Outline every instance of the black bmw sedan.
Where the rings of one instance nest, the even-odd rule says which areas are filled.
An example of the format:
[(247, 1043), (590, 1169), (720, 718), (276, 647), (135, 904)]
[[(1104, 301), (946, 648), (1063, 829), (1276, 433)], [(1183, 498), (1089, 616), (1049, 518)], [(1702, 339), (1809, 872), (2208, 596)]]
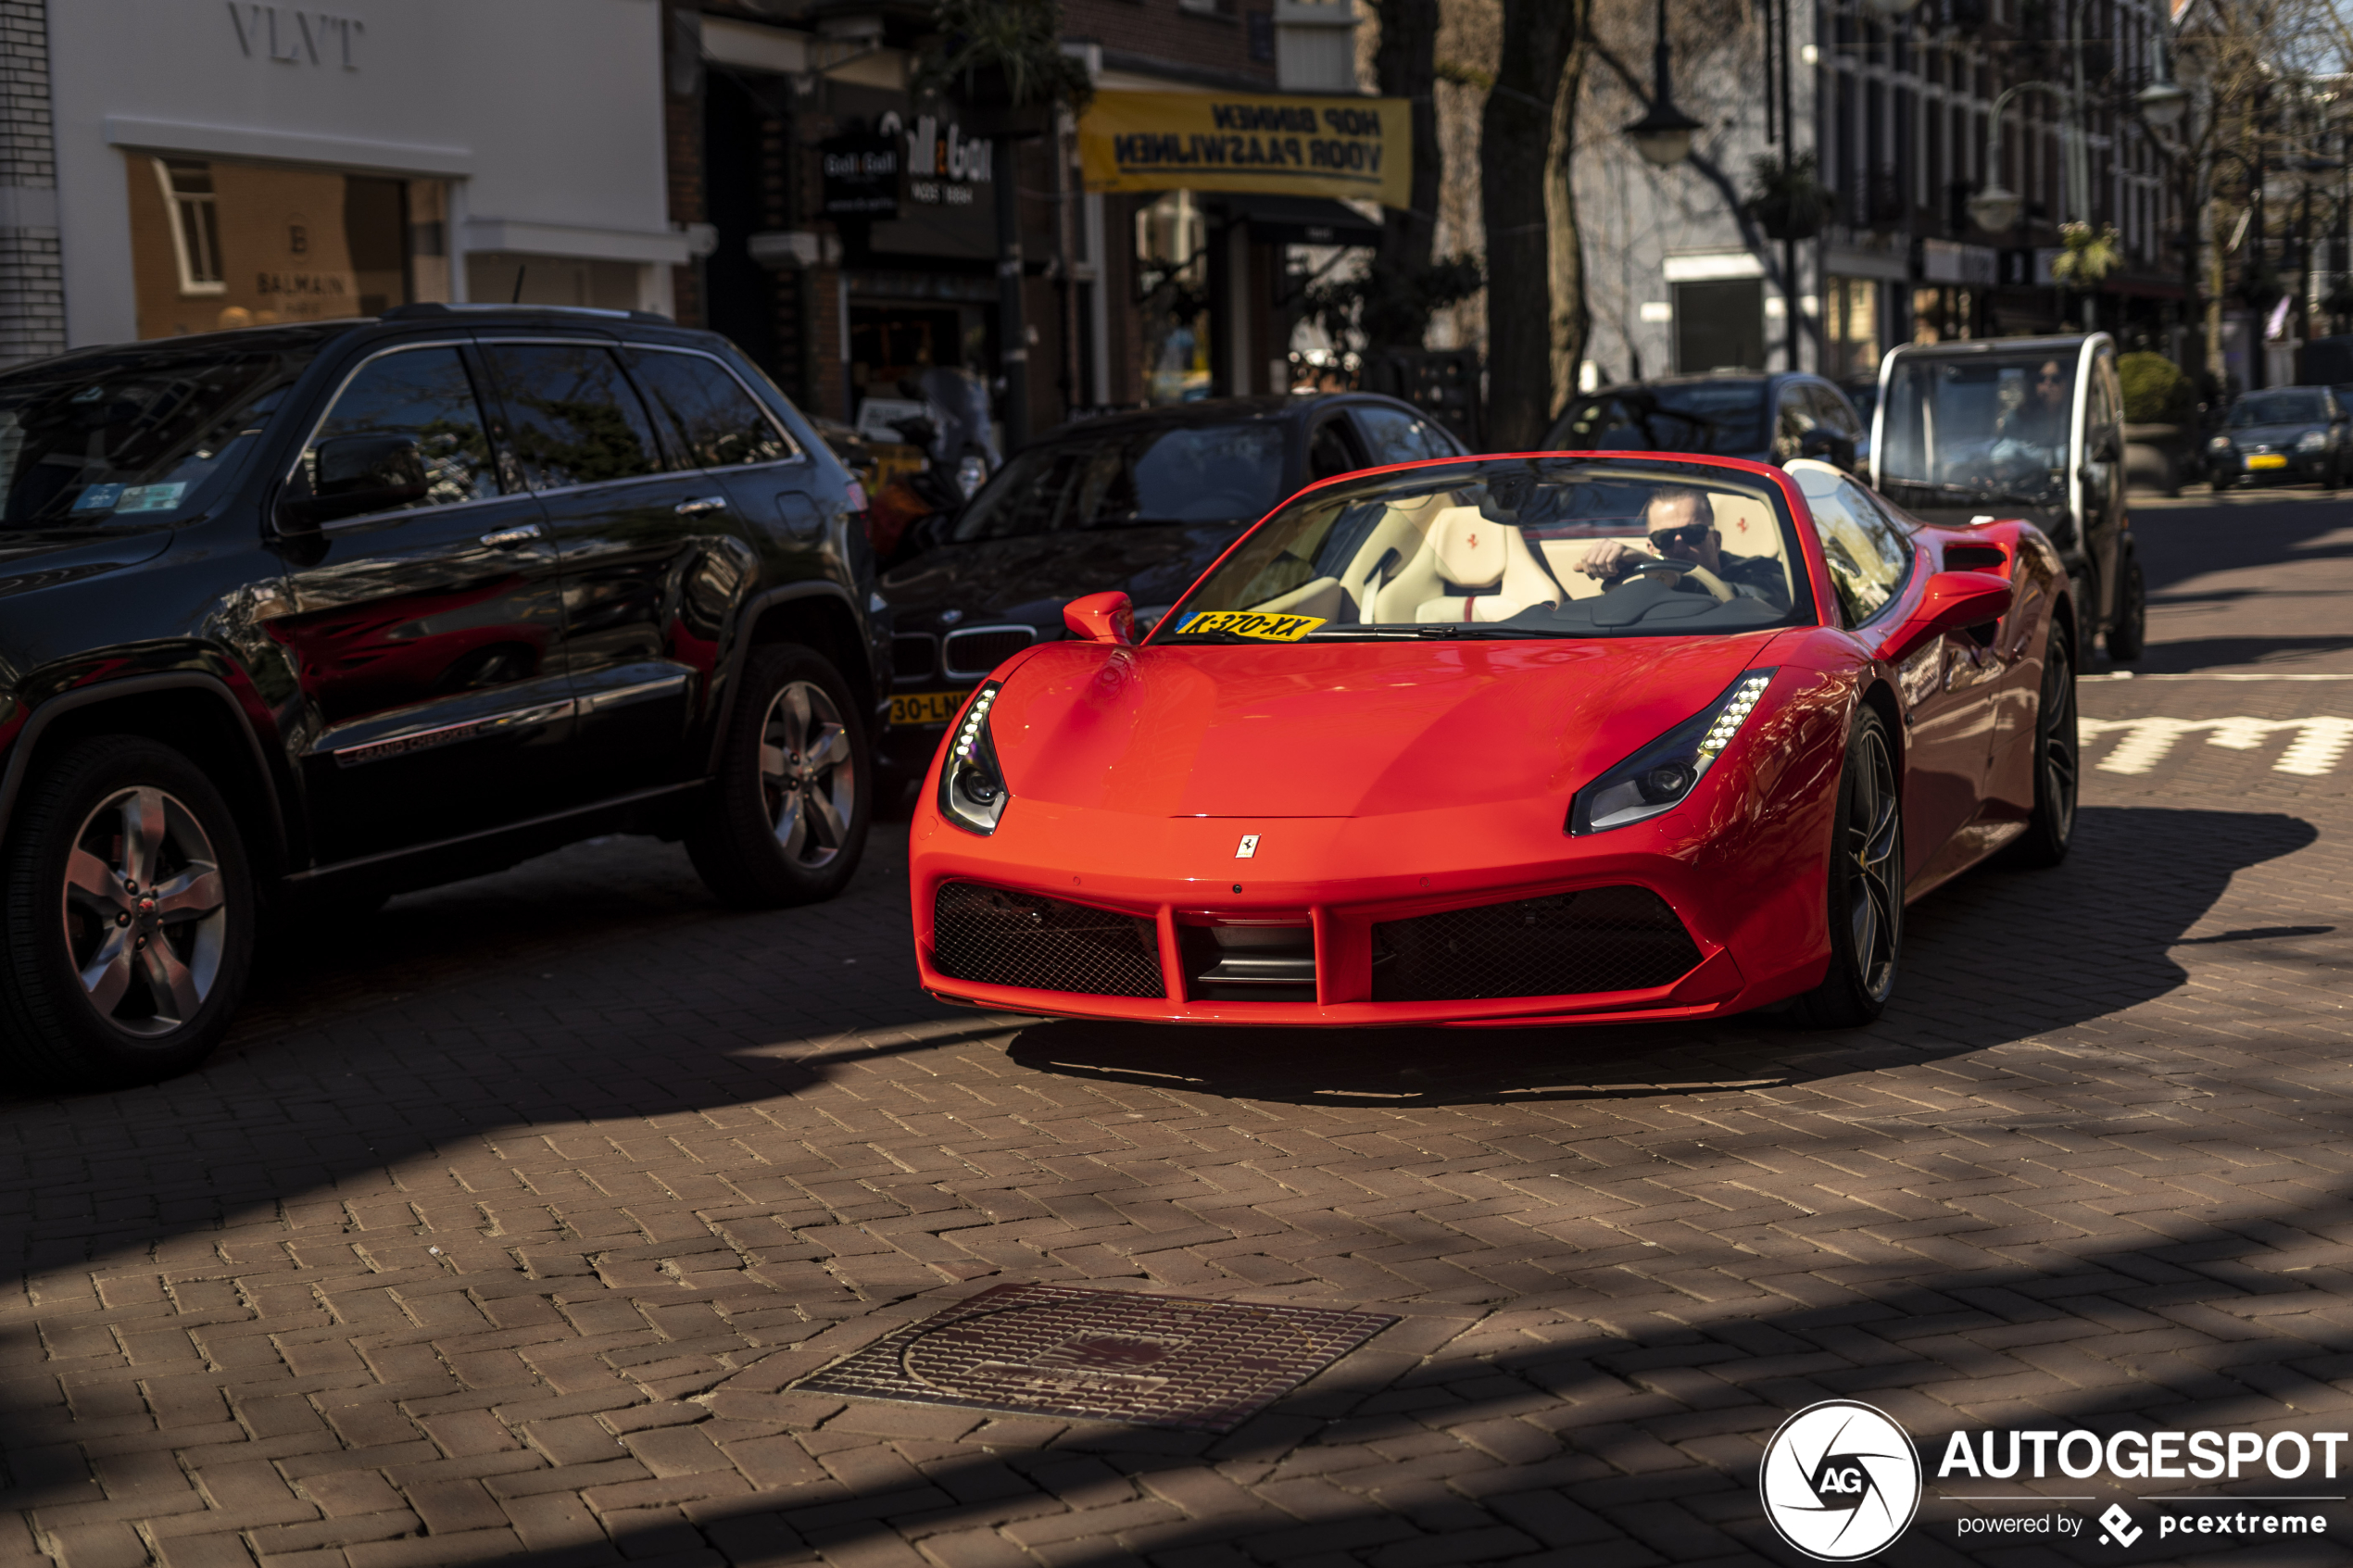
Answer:
[(2341, 486), (2353, 466), (2353, 434), (2349, 434), (2347, 408), (2330, 386), (2275, 387), (2244, 394), (2229, 407), (2223, 428), (2209, 438), (2206, 457), (2209, 480), (2217, 490), (2235, 485), (2312, 483), (2332, 490)]
[(1055, 429), (1021, 449), (954, 517), (925, 519), (880, 583), (896, 621), (891, 721), (879, 759), (885, 790), (902, 790), (922, 777), (945, 727), (969, 692), (1003, 660), (1033, 642), (1063, 637), (1063, 606), (1087, 594), (1123, 589), (1133, 600), (1142, 631), (1249, 526), (1304, 484), (1360, 469), (1461, 454), (1466, 449), (1452, 433), (1412, 405), (1376, 394), (1339, 394), (1208, 400), (1079, 420)]

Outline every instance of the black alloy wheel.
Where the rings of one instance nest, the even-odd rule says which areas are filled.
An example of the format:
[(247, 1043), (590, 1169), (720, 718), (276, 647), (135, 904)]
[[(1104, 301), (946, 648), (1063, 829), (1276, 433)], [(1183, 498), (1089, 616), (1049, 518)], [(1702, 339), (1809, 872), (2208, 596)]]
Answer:
[(2115, 616), (2107, 632), (2104, 643), (2110, 660), (2120, 663), (2136, 661), (2145, 651), (2146, 608), (2145, 577), (2135, 552), (2128, 550), (2124, 558), (2122, 576), (2119, 584)]
[(170, 747), (134, 737), (103, 736), (75, 743), (43, 768), (24, 797), (0, 862), (0, 1038), (27, 1076), (49, 1085), (93, 1088), (156, 1081), (187, 1070), (208, 1054), (227, 1029), (250, 970), (257, 907), (241, 836), (220, 793), (188, 758)]
[(2070, 633), (2063, 623), (2054, 620), (2046, 641), (2044, 668), (2035, 717), (2034, 808), (2024, 834), (2009, 847), (2004, 858), (2013, 866), (2040, 868), (2057, 865), (2068, 854), (2077, 816), (2081, 763), (2076, 683)]
[(706, 885), (724, 902), (741, 908), (776, 908), (827, 899), (846, 886), (862, 855), (871, 815), (871, 771), (863, 724), (846, 684), (829, 662), (806, 646), (781, 644), (754, 648), (748, 659), (716, 776), (685, 844)]
[(1892, 995), (1900, 963), (1904, 914), (1904, 867), (1900, 789), (1885, 723), (1874, 709), (1862, 709), (1849, 740), (1833, 824), (1827, 893), (1831, 963), (1821, 983), (1797, 998), (1792, 1016), (1802, 1025), (1818, 1028), (1850, 1028), (1876, 1021)]

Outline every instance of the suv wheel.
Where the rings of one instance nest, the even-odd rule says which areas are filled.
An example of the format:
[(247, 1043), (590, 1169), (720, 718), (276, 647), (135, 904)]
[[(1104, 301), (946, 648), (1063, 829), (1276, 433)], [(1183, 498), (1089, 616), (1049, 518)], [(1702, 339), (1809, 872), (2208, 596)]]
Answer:
[(28, 1075), (57, 1086), (103, 1087), (155, 1081), (187, 1070), (208, 1055), (225, 1033), (249, 973), (257, 907), (241, 836), (221, 796), (186, 756), (149, 740), (115, 736), (77, 742), (41, 772), (28, 789), (0, 861), (0, 1039)]
[(757, 647), (749, 654), (718, 771), (686, 844), (696, 869), (716, 897), (744, 909), (781, 907), (831, 898), (848, 883), (862, 855), (871, 813), (868, 754), (861, 718), (845, 683), (829, 662), (806, 646), (786, 644)]

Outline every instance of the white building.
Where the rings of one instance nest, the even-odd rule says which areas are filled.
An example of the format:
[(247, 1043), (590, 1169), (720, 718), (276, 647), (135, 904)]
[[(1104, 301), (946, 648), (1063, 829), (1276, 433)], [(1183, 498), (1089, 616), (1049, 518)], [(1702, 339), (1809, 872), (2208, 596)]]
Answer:
[(673, 266), (688, 258), (689, 238), (669, 222), (664, 165), (663, 11), (656, 0), (331, 0), (333, 10), (225, 0), (0, 0), (0, 363), (64, 347), (270, 321), (365, 314), (402, 301), (489, 299), (668, 310)]

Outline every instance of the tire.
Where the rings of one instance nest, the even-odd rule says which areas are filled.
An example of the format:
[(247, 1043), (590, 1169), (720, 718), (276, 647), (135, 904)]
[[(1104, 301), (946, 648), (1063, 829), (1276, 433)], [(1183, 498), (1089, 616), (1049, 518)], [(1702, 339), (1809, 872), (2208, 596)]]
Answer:
[(1901, 797), (1885, 723), (1874, 710), (1865, 707), (1850, 734), (1834, 817), (1827, 889), (1831, 963), (1821, 984), (1796, 998), (1790, 1016), (1803, 1027), (1849, 1029), (1878, 1019), (1893, 992), (1900, 962), (1903, 929), (1903, 858)]
[(2005, 862), (2021, 868), (2047, 868), (2060, 863), (2067, 855), (2077, 816), (2081, 759), (2071, 637), (2063, 624), (2054, 620), (2046, 643), (2043, 679), (2036, 709), (2033, 810), (2025, 834), (2006, 850)]
[(871, 818), (871, 759), (862, 721), (846, 684), (829, 662), (807, 646), (780, 643), (752, 649), (730, 720), (720, 768), (685, 839), (691, 860), (710, 890), (724, 902), (741, 909), (778, 908), (830, 899), (849, 883), (862, 854)]
[(2116, 663), (2137, 661), (2145, 650), (2146, 604), (2145, 577), (2135, 553), (2127, 556), (2120, 586), (2115, 618), (2105, 634), (2105, 648), (2109, 659)]
[(52, 1087), (105, 1088), (153, 1082), (187, 1071), (209, 1054), (226, 1032), (250, 972), (258, 908), (241, 834), (221, 795), (190, 759), (158, 743), (130, 736), (101, 736), (75, 743), (43, 768), (27, 790), (0, 859), (0, 1039), (14, 1065), (29, 1078)]

